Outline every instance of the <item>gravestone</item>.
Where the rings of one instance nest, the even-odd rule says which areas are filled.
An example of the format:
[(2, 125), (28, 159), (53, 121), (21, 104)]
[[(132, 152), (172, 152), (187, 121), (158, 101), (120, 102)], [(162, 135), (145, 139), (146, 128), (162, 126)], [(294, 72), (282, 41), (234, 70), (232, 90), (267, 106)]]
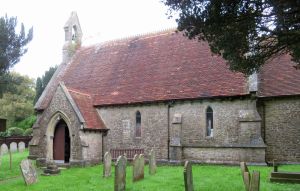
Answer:
[(17, 143), (15, 142), (11, 142), (10, 145), (9, 150), (10, 148), (10, 152), (13, 152), (11, 153), (16, 152), (18, 151), (17, 147)]
[(123, 155), (118, 157), (115, 167), (115, 172), (114, 189), (116, 191), (125, 191), (126, 183), (126, 166), (127, 160), (125, 156)]
[(245, 162), (241, 162), (240, 164), (241, 172), (245, 188), (246, 191), (259, 191), (260, 183), (260, 173), (256, 171), (253, 172), (251, 176), (251, 174)]
[(6, 144), (2, 144), (0, 149), (1, 151), (2, 156), (3, 155), (8, 153), (8, 146)]
[(156, 167), (157, 169), (156, 165), (156, 162), (155, 153), (153, 149), (151, 149), (149, 157), (149, 173), (152, 175), (156, 173)]
[(103, 177), (110, 177), (111, 175), (111, 164), (112, 158), (110, 152), (106, 152), (104, 156), (104, 160), (103, 173)]
[(23, 142), (19, 142), (18, 145), (18, 151), (22, 153), (23, 151), (24, 153), (25, 147), (25, 143)]
[(37, 173), (35, 167), (34, 167), (29, 159), (24, 159), (23, 161), (22, 159), (20, 166), (23, 177), (26, 184), (27, 185), (33, 184), (37, 182), (38, 178), (37, 180)]
[(186, 160), (184, 167), (184, 177), (185, 191), (192, 191), (194, 190), (193, 186), (193, 182), (192, 167), (191, 162), (187, 161)]
[(141, 154), (139, 156), (139, 171), (140, 169), (139, 175), (140, 179), (144, 179), (144, 171), (145, 161), (144, 156), (145, 155)]
[(139, 155), (137, 154), (136, 153), (133, 159), (133, 181), (137, 181), (143, 179), (144, 179), (144, 155), (142, 154)]
[(250, 186), (249, 191), (259, 191), (260, 187), (260, 172), (258, 171), (253, 171), (250, 183)]
[(244, 172), (243, 175), (243, 180), (245, 188), (246, 191), (249, 191), (250, 185), (251, 176), (249, 172)]
[(243, 177), (244, 172), (249, 172), (248, 168), (245, 162), (240, 162), (241, 174)]

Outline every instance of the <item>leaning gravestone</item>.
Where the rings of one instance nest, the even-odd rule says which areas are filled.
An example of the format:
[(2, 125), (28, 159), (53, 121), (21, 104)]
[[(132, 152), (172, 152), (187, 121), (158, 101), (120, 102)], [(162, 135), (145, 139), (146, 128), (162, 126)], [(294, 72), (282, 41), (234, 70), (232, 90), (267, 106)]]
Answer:
[(37, 180), (37, 173), (35, 167), (34, 167), (29, 159), (24, 159), (23, 161), (22, 159), (20, 166), (23, 177), (26, 184), (27, 185), (33, 184), (37, 182), (38, 178)]
[(243, 176), (243, 180), (245, 188), (246, 191), (249, 191), (250, 186), (251, 176), (250, 172), (244, 172), (242, 178)]
[(184, 167), (184, 177), (185, 191), (192, 191), (194, 190), (193, 186), (193, 182), (192, 167), (191, 162), (187, 161), (186, 160)]
[(154, 174), (156, 173), (156, 162), (155, 153), (153, 149), (151, 149), (149, 157), (149, 173), (153, 175)]
[(245, 162), (240, 162), (241, 173), (243, 177), (243, 173), (245, 172), (249, 172), (248, 168)]
[(110, 152), (106, 152), (104, 156), (104, 160), (103, 173), (103, 177), (110, 177), (111, 175), (111, 164), (112, 158)]
[(16, 152), (17, 152), (17, 143), (15, 142), (11, 142), (10, 144), (10, 148), (9, 148), (11, 153)]
[(247, 166), (245, 162), (240, 162), (241, 173), (243, 180), (245, 188), (246, 191), (248, 191), (250, 187), (250, 180), (251, 176)]
[(23, 151), (24, 153), (25, 147), (25, 143), (23, 142), (19, 142), (18, 145), (18, 151), (22, 153)]
[(250, 186), (249, 191), (259, 191), (260, 187), (260, 172), (258, 171), (253, 171), (250, 183)]
[(9, 153), (8, 152), (8, 146), (6, 144), (2, 144), (0, 150), (2, 155)]
[(135, 154), (133, 161), (133, 181), (137, 181), (143, 179), (144, 179), (144, 158), (143, 154), (137, 155), (139, 154)]
[(118, 157), (115, 167), (115, 172), (114, 189), (116, 191), (125, 191), (126, 183), (126, 166), (127, 160), (125, 156), (123, 155)]

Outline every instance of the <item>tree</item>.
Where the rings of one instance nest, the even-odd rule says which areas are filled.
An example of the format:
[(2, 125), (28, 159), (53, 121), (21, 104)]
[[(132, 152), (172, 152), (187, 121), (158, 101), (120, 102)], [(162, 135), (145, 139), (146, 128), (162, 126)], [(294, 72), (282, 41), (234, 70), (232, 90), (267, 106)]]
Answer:
[(36, 103), (44, 90), (51, 79), (57, 68), (57, 66), (53, 67), (50, 67), (45, 73), (42, 77), (38, 77), (36, 83), (36, 94), (34, 100), (34, 104)]
[(175, 13), (180, 15), (177, 21), (179, 31), (183, 31), (185, 35), (191, 39), (195, 38), (201, 40), (206, 40), (210, 46), (211, 52), (221, 55), (224, 59), (228, 61), (231, 70), (242, 72), (248, 75), (256, 71), (269, 59), (277, 55), (289, 53), (299, 69), (300, 65), (300, 1), (290, 0), (281, 1), (279, 0), (255, 0), (251, 1), (245, 0), (163, 0), (164, 4), (170, 8), (168, 14), (172, 17)]
[(36, 94), (34, 100), (34, 104), (37, 102), (43, 91), (44, 90), (42, 80), (40, 77), (38, 77), (36, 82), (36, 86), (35, 91), (36, 89)]
[(0, 116), (3, 116), (8, 119), (8, 127), (14, 126), (14, 125), (30, 116), (34, 114), (33, 104), (33, 100), (35, 95), (34, 86), (34, 80), (30, 78), (27, 76), (23, 76), (17, 73), (13, 72), (10, 75), (10, 80), (8, 85), (9, 87), (3, 95), (3, 96), (0, 100)]
[(26, 36), (25, 31), (25, 29), (23, 23), (21, 23), (21, 29), (19, 34), (16, 33), (15, 29), (17, 25), (17, 18), (15, 17), (8, 18), (7, 15), (5, 17), (1, 17), (0, 20), (0, 75), (1, 75), (9, 70), (8, 69), (15, 65), (19, 61), (21, 56), (25, 54), (27, 52), (27, 48), (25, 47), (32, 39), (33, 35), (33, 31), (32, 27), (28, 32)]

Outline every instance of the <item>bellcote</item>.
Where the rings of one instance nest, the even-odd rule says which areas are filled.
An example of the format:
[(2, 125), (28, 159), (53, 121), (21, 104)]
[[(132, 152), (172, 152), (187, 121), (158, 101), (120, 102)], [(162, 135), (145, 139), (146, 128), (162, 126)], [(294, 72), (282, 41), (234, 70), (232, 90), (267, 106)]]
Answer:
[(71, 14), (71, 15), (64, 26), (65, 38), (65, 43), (63, 49), (63, 62), (65, 63), (69, 62), (71, 58), (79, 47), (81, 46), (82, 34), (83, 36), (82, 32), (77, 14), (77, 13), (73, 11)]

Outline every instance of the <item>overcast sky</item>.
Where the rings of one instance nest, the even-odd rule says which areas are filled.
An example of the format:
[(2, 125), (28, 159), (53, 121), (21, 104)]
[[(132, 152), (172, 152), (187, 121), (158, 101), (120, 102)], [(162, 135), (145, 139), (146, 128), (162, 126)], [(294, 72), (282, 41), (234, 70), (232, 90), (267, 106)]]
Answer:
[(176, 27), (175, 19), (168, 19), (166, 15), (167, 9), (159, 0), (54, 0), (50, 1), (40, 0), (0, 0), (0, 17), (6, 14), (10, 17), (17, 16), (19, 22), (23, 22), (27, 31), (33, 25), (34, 33), (33, 39), (28, 46), (28, 52), (22, 57), (20, 62), (15, 66), (13, 70), (31, 77), (36, 78), (43, 75), (46, 70), (51, 66), (60, 65), (62, 58), (62, 47), (64, 43), (64, 32), (63, 27), (70, 15), (72, 11), (76, 11), (78, 15), (83, 34), (83, 42), (100, 42), (118, 38), (126, 37), (149, 32)]

